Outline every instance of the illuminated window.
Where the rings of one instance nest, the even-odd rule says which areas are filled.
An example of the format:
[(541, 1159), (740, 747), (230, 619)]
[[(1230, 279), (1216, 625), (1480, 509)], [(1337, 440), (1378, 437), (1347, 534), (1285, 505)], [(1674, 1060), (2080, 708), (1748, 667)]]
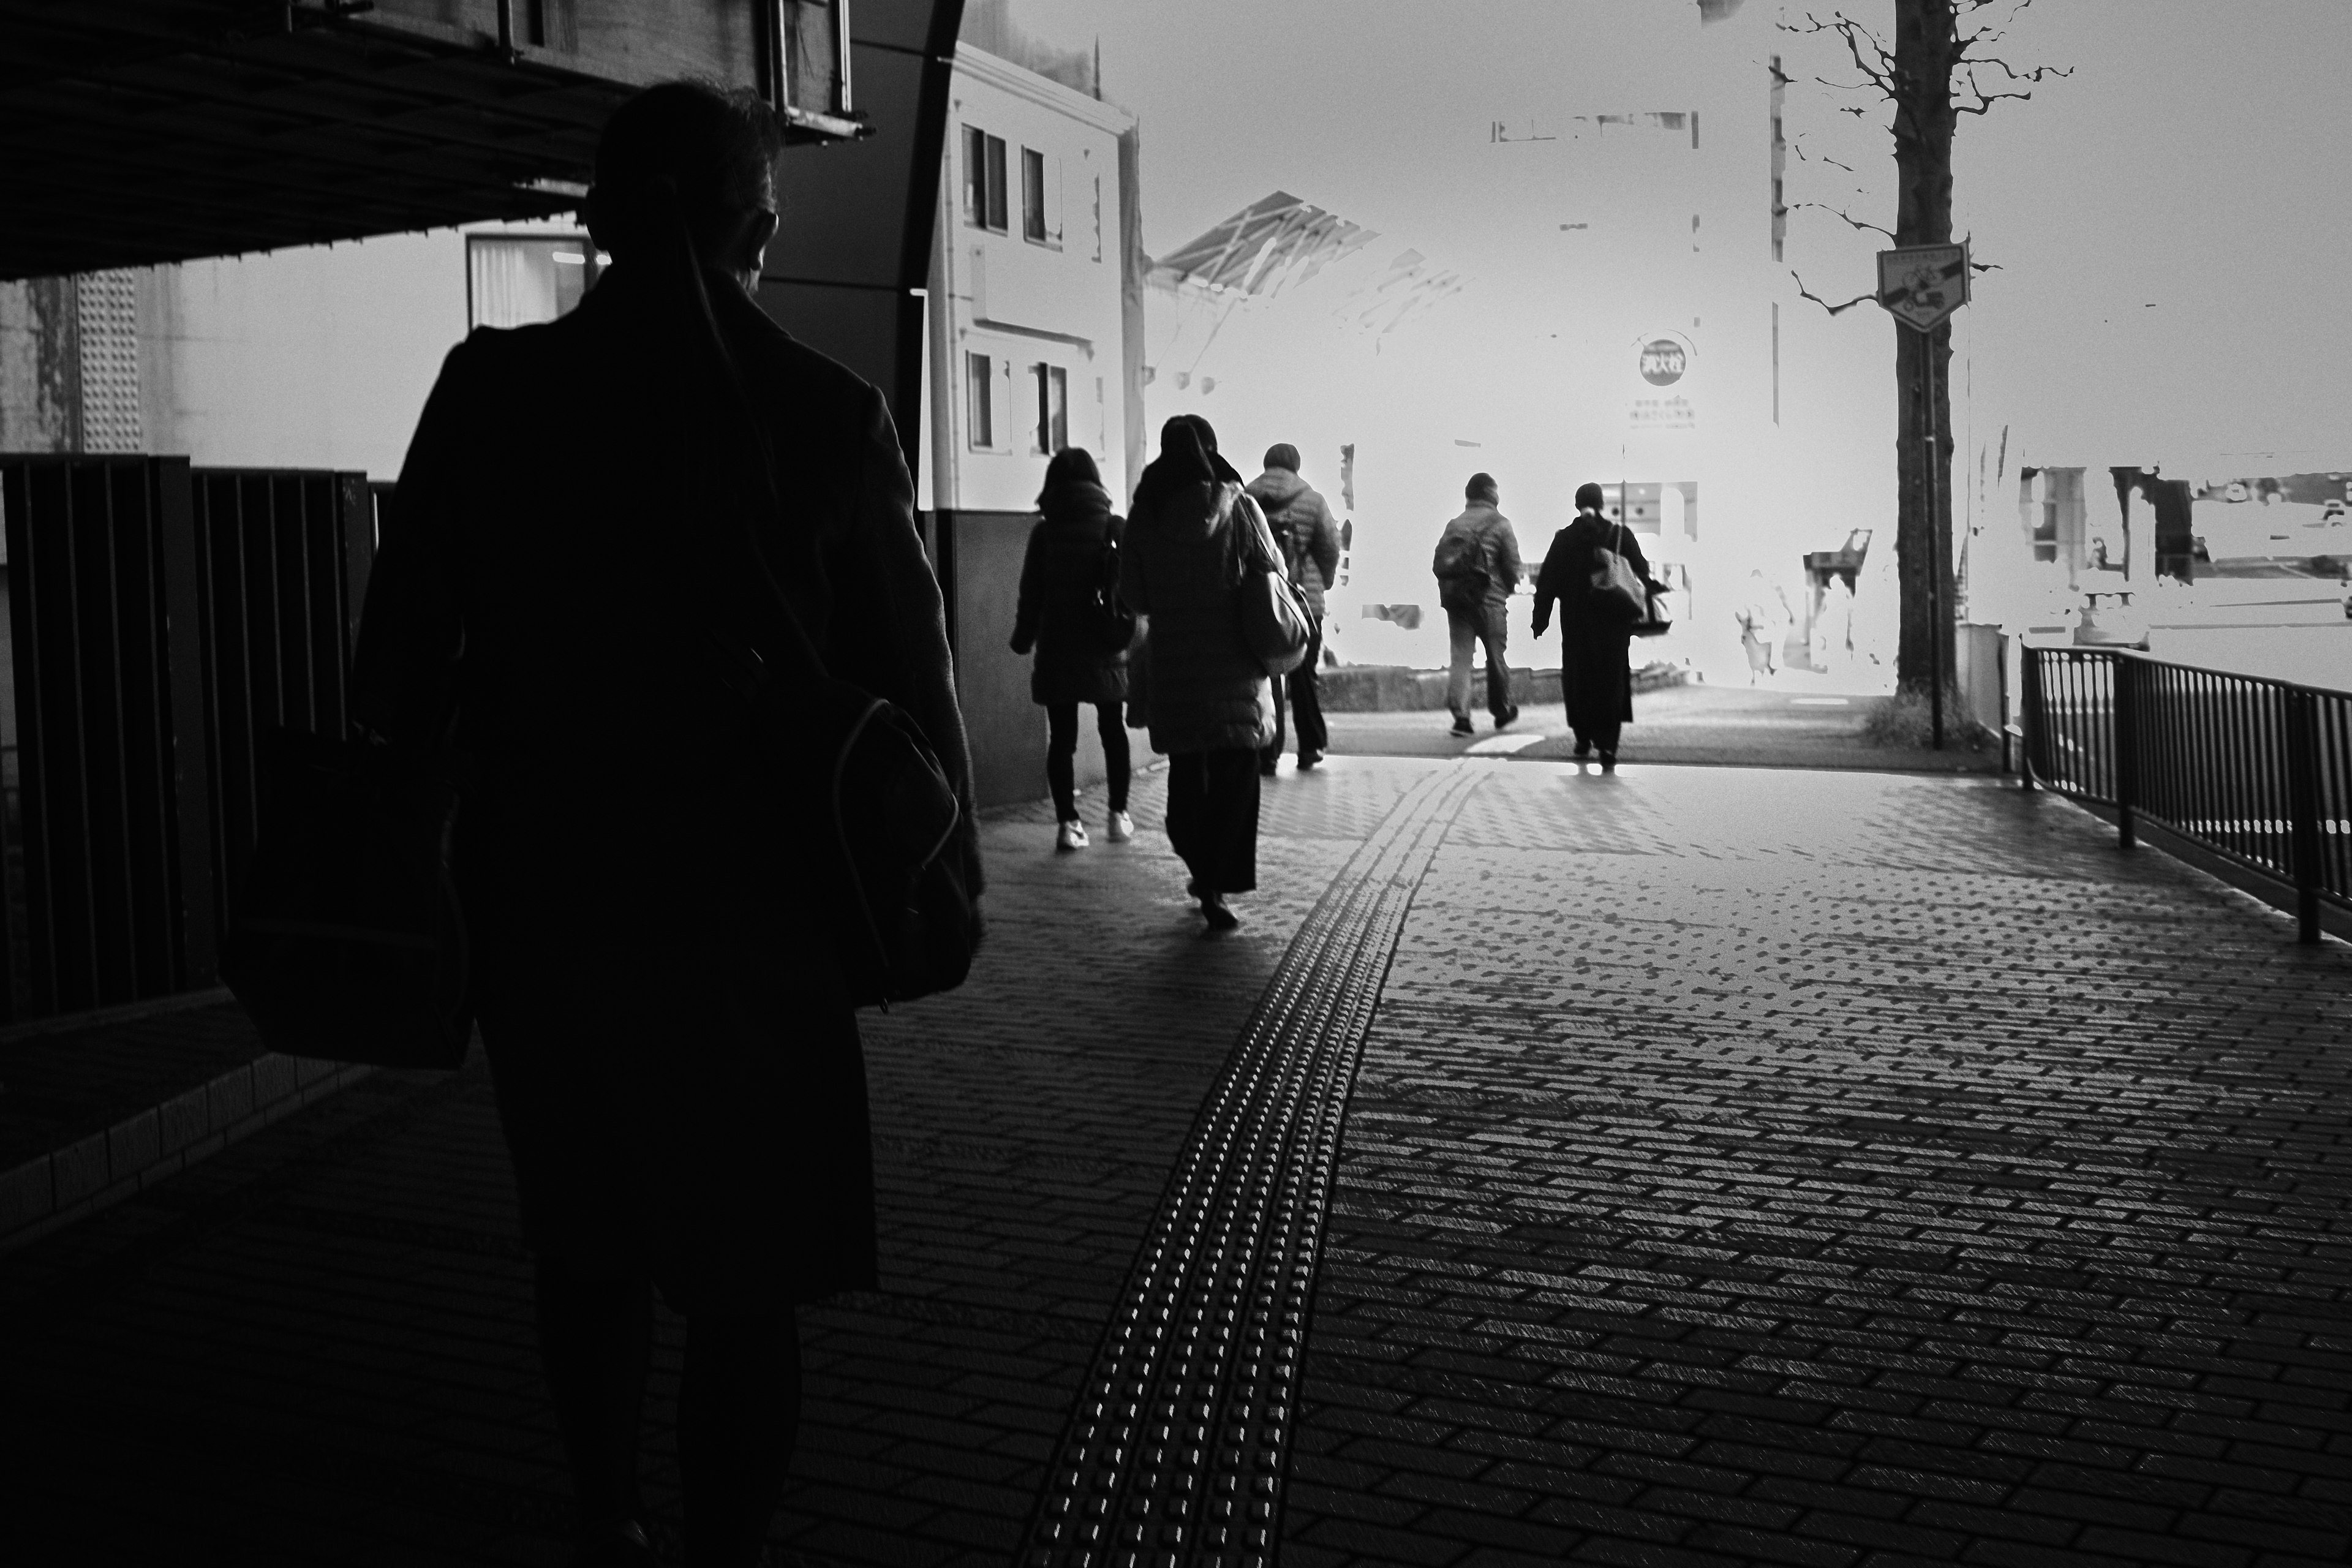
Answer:
[(574, 309), (598, 277), (603, 259), (585, 235), (549, 237), (468, 236), (467, 244), (469, 325), (502, 328), (552, 321)]
[(995, 447), (992, 389), (995, 363), (990, 355), (967, 353), (968, 433), (970, 446), (976, 449), (989, 449)]

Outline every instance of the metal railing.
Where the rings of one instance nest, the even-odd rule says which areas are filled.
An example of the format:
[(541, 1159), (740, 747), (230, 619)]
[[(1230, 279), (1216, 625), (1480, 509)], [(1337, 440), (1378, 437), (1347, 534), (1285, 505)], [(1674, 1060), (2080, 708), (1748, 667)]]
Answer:
[(340, 731), (349, 654), (373, 543), (373, 506), (363, 475), (192, 469), (184, 458), (0, 456), (0, 571), (7, 582), (0, 640), (0, 1024), (79, 1012), (212, 985), (230, 874), (253, 837), (253, 738), (275, 722)]
[(2322, 904), (2352, 911), (2352, 693), (2168, 663), (2123, 649), (2024, 647), (2021, 658), (2028, 781), (2114, 810), (2123, 845), (2136, 844), (2143, 819), (2291, 889), (2303, 941), (2319, 941)]

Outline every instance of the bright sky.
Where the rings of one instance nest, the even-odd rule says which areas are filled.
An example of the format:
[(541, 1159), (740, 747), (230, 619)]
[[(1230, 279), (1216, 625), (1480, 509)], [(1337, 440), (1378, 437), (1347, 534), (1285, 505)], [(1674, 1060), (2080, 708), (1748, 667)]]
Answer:
[[(1991, 410), (2051, 445), (2092, 447), (2074, 462), (2169, 458), (2176, 468), (2207, 454), (2278, 453), (2252, 467), (2352, 465), (2352, 312), (2338, 289), (2352, 249), (2352, 5), (2341, 0), (2042, 0), (2017, 15), (2004, 54), (2015, 63), (2070, 66), (2074, 74), (1960, 126), (1955, 220), (2000, 271), (1984, 275), (1956, 349), (1973, 357), (1979, 420)], [(1775, 30), (1802, 8), (1749, 0), (1733, 19), (1702, 29), (1692, 0), (1021, 0), (1024, 25), (1059, 39), (1100, 38), (1106, 94), (1138, 112), (1143, 131), (1146, 247), (1162, 252), (1277, 186), (1507, 286), (1549, 258), (1513, 254), (1524, 190), (1476, 174), (1492, 120), (1716, 102), (1721, 133), (1754, 141), (1756, 205), (1765, 203), (1762, 64), (1775, 51), (1787, 58), (1790, 133), (1853, 165), (1859, 178), (1792, 159), (1791, 197), (1849, 202), (1856, 217), (1890, 221), (1892, 158), (1885, 133), (1835, 110), (1868, 100), (1804, 80), (1835, 64), (1823, 44)], [(1816, 291), (1842, 300), (1866, 288), (1871, 250), (1885, 242), (1803, 210), (1792, 221), (1789, 255)], [(1891, 4), (1864, 2), (1848, 10), (1891, 28)], [(1884, 363), (1884, 322), (1871, 323), (1869, 360)]]

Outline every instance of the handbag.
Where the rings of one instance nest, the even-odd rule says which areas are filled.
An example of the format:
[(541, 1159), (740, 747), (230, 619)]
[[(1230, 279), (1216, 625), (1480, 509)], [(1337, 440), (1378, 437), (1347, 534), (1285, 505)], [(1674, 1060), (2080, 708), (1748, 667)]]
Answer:
[(1673, 629), (1664, 590), (1645, 587), (1645, 606), (1643, 614), (1630, 628), (1632, 636), (1638, 637), (1651, 637), (1664, 635)]
[(829, 932), (845, 993), (854, 1005), (881, 1007), (955, 988), (967, 977), (982, 929), (961, 858), (951, 852), (963, 813), (956, 792), (917, 721), (894, 703), (828, 674), (786, 599), (767, 594), (781, 636), (764, 640), (783, 654), (781, 672), (751, 643), (712, 629), (705, 647), (723, 681), (744, 700), (768, 765), (807, 828), (803, 865), (843, 913)]
[(425, 752), (389, 744), (363, 733), (346, 740), (279, 728), (265, 733), (259, 749), (260, 831), (236, 893), (218, 971), (270, 1049), (287, 1055), (389, 1068), (455, 1068), (462, 1063), (472, 1030), (467, 931), (447, 858), (465, 765), (453, 752)]
[(1124, 605), (1118, 591), (1120, 564), (1118, 542), (1115, 539), (1106, 539), (1097, 576), (1087, 603), (1084, 618), (1089, 637), (1101, 653), (1115, 654), (1127, 651), (1135, 639), (1137, 615)]
[[(1597, 616), (1637, 623), (1649, 614), (1649, 598), (1645, 582), (1620, 552), (1608, 546), (1595, 547), (1590, 582), (1591, 593), (1591, 608)], [(1622, 534), (1623, 525), (1620, 522), (1612, 535), (1612, 542)]]
[(1267, 526), (1255, 500), (1244, 493), (1237, 497), (1230, 527), (1235, 531), (1232, 550), (1238, 573), (1235, 595), (1243, 640), (1267, 676), (1278, 678), (1297, 669), (1304, 661), (1313, 637), (1313, 623), (1307, 605), (1284, 568), (1265, 568), (1245, 558), (1239, 530), (1255, 523), (1253, 533)]

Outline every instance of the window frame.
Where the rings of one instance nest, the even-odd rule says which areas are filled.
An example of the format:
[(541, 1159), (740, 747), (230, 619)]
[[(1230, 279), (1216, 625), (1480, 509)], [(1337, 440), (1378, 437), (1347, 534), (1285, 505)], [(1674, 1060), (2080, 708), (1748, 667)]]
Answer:
[(966, 226), (1000, 234), (1008, 233), (1006, 156), (1007, 144), (1003, 137), (992, 135), (978, 125), (963, 123), (962, 155), (964, 160), (963, 203)]
[(995, 426), (993, 394), (996, 363), (993, 355), (967, 351), (964, 356), (967, 388), (967, 445), (975, 451), (993, 451)]
[(1034, 362), (1030, 367), (1036, 392), (1037, 416), (1034, 429), (1034, 454), (1050, 457), (1068, 446), (1068, 374), (1067, 368), (1046, 362)]

